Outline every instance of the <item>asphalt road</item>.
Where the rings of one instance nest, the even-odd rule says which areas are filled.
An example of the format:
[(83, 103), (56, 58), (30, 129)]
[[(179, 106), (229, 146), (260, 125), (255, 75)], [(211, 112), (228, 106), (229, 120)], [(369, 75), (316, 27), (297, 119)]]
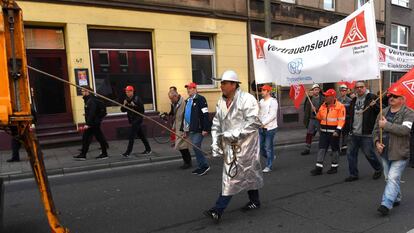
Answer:
[[(262, 204), (262, 209), (245, 214), (238, 209), (247, 202), (247, 193), (241, 193), (233, 198), (220, 224), (216, 225), (202, 215), (202, 211), (212, 207), (221, 188), (221, 159), (212, 160), (212, 171), (205, 176), (199, 177), (190, 174), (191, 170), (179, 170), (180, 161), (174, 161), (154, 164), (52, 177), (50, 181), (56, 206), (60, 213), (60, 221), (73, 232), (81, 233), (167, 232), (265, 232), (323, 233), (352, 232), (381, 233), (405, 233), (414, 227), (414, 185), (414, 169), (407, 167), (403, 180), (402, 191), (404, 195), (402, 205), (392, 210), (389, 217), (381, 217), (376, 210), (379, 205), (385, 182), (381, 179), (375, 181), (371, 179), (372, 171), (365, 159), (360, 155), (360, 181), (344, 184), (343, 179), (347, 176), (347, 165), (346, 158), (341, 156), (339, 174), (311, 177), (308, 172), (314, 167), (315, 155), (299, 156), (301, 146), (289, 146), (278, 149), (274, 172), (264, 175), (265, 186), (260, 192)], [(5, 212), (3, 233), (31, 233), (50, 232), (47, 223), (36, 186), (32, 179), (7, 183), (5, 193)]]

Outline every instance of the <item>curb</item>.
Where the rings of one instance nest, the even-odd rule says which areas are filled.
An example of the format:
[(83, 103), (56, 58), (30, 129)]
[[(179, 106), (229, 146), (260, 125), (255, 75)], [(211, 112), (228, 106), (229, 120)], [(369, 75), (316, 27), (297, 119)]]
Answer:
[[(94, 164), (85, 166), (81, 166), (64, 168), (57, 168), (47, 169), (47, 176), (50, 177), (50, 176), (63, 175), (77, 173), (91, 171), (95, 171), (107, 169), (111, 169), (145, 164), (150, 165), (162, 162), (176, 160), (174, 159), (179, 159), (182, 157), (179, 155), (167, 156), (148, 157), (144, 159), (133, 159), (122, 161), (118, 161), (109, 163), (99, 164)], [(12, 172), (5, 174), (1, 174), (0, 177), (4, 179), (4, 182), (8, 182), (26, 179), (34, 179), (33, 173), (30, 171), (25, 172)], [(293, 142), (285, 142), (277, 143), (274, 147), (295, 146), (304, 145), (303, 140), (298, 140)], [(317, 141), (317, 137), (313, 142)]]

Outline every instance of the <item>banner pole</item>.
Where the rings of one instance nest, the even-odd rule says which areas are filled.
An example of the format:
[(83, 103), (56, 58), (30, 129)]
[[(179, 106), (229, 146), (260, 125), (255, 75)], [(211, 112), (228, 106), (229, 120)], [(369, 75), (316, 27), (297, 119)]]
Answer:
[[(379, 89), (380, 93), (379, 97), (380, 95), (379, 101), (380, 99), (380, 113), (379, 113), (381, 117), (380, 119), (382, 119), (383, 113), (383, 106), (382, 89), (382, 79), (380, 75), (379, 82)], [(382, 145), (383, 141), (383, 130), (384, 129), (380, 128), (380, 142)]]

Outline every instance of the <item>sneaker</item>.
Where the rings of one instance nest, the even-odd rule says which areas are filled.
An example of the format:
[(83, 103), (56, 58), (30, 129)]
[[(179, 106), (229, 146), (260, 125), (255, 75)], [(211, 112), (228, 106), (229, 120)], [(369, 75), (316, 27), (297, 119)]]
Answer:
[(242, 211), (248, 211), (258, 209), (260, 208), (260, 204), (256, 204), (250, 201), (251, 202), (249, 202), (244, 206), (242, 207)]
[(389, 211), (389, 210), (386, 206), (382, 205), (376, 210), (378, 211), (383, 215), (381, 216), (385, 216), (388, 215)]
[(196, 174), (194, 175), (198, 174), (201, 169), (199, 168), (198, 168), (194, 170), (193, 169), (192, 174)]
[(187, 163), (184, 163), (181, 167), (180, 165), (180, 169), (184, 169), (183, 170), (191, 168), (192, 165)]
[(98, 156), (94, 158), (98, 159), (102, 159), (100, 160), (108, 159), (109, 158), (107, 154), (101, 154)]
[(210, 167), (204, 167), (206, 168), (201, 168), (197, 174), (198, 176), (202, 176), (206, 174), (207, 174), (207, 173), (210, 169)]
[(77, 156), (73, 156), (74, 159), (78, 161), (85, 161), (86, 160), (86, 156), (85, 155), (81, 155), (81, 154)]
[(327, 174), (334, 174), (338, 172), (337, 169), (337, 167), (331, 167), (327, 172)]
[(261, 171), (264, 173), (268, 173), (272, 171), (273, 170), (268, 167), (266, 167)]
[(375, 171), (372, 177), (372, 179), (376, 180), (380, 178), (382, 175), (382, 170), (378, 171)]
[(7, 162), (18, 162), (21, 160), (18, 158), (10, 158), (12, 159), (8, 159)]
[(350, 176), (346, 178), (345, 181), (346, 182), (351, 182), (356, 181), (360, 178), (357, 176)]
[(204, 211), (203, 214), (208, 217), (212, 219), (216, 224), (219, 223), (219, 222), (221, 218), (221, 214), (217, 211), (214, 209), (209, 209), (211, 210)]
[(126, 153), (126, 152), (120, 155), (126, 158), (128, 158), (130, 155), (130, 153)]
[(400, 201), (396, 201), (393, 203), (393, 207), (397, 207), (400, 206)]
[(153, 152), (151, 150), (147, 151), (149, 150), (146, 150), (141, 153), (139, 153), (145, 155), (149, 155)]
[(301, 151), (301, 155), (306, 155), (310, 154), (310, 150), (309, 149), (305, 149), (302, 153)]

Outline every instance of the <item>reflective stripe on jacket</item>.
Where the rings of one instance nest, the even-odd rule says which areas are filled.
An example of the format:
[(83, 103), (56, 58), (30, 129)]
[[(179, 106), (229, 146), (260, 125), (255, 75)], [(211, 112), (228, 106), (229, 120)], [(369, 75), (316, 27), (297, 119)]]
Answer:
[(335, 130), (342, 130), (345, 124), (345, 120), (346, 114), (345, 106), (338, 101), (334, 100), (336, 102), (328, 107), (326, 103), (324, 103), (321, 105), (317, 114), (317, 118), (320, 122), (321, 127), (320, 127), (322, 132), (335, 132)]

